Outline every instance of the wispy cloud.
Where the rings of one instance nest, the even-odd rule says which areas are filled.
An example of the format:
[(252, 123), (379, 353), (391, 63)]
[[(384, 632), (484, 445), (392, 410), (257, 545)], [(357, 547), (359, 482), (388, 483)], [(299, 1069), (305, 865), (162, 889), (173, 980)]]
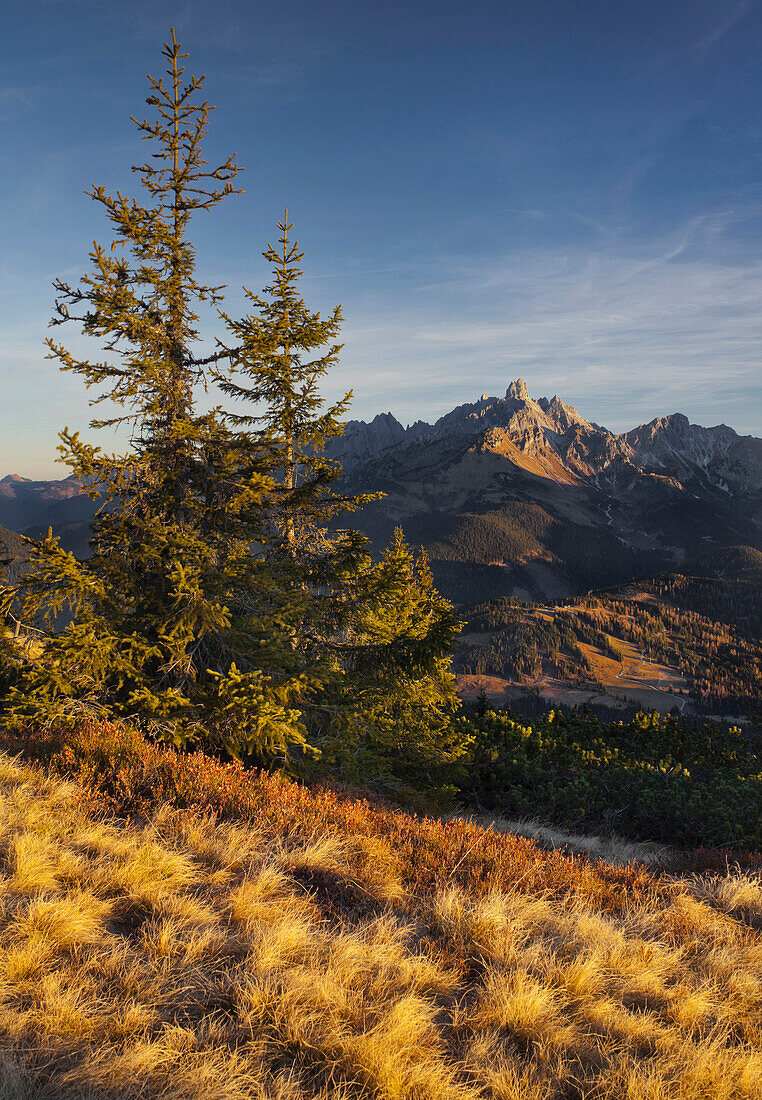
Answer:
[(749, 11), (751, 6), (750, 0), (741, 0), (741, 2), (732, 5), (725, 15), (705, 34), (687, 45), (682, 52), (688, 61), (696, 66), (704, 62), (712, 50), (746, 15)]
[(536, 222), (543, 222), (552, 218), (568, 219), (572, 221), (576, 221), (594, 230), (604, 236), (609, 237), (614, 236), (614, 231), (600, 220), (581, 213), (566, 210), (560, 211), (529, 208), (525, 209), (507, 207), (500, 209), (499, 214), (514, 214), (521, 217), (525, 217)]
[(592, 418), (619, 430), (677, 409), (704, 423), (728, 422), (743, 431), (762, 435), (762, 262), (747, 260), (722, 247), (722, 229), (734, 217), (730, 215), (694, 219), (671, 236), (637, 248), (609, 238), (596, 250), (531, 249), (489, 266), (453, 256), (449, 264), (450, 277), (433, 282), (407, 302), (377, 303), (362, 322), (348, 307), (347, 346), (339, 384), (355, 385), (357, 414), (364, 415), (389, 407), (402, 418), (435, 417), (459, 401), (472, 400), (483, 391), (502, 393), (510, 380), (524, 374), (534, 394), (558, 392)]
[[(737, 0), (737, 2), (715, 6), (719, 14), (716, 19), (692, 36), (687, 35), (682, 43), (674, 48), (652, 54), (640, 68), (639, 79), (666, 73), (674, 75), (678, 70), (687, 71), (699, 68), (708, 60), (713, 51), (726, 37), (752, 10), (752, 0)], [(698, 20), (693, 20), (698, 26)]]
[(18, 86), (12, 87), (0, 88), (0, 122), (6, 122), (14, 120), (27, 114), (34, 109), (35, 105), (34, 93), (32, 88)]

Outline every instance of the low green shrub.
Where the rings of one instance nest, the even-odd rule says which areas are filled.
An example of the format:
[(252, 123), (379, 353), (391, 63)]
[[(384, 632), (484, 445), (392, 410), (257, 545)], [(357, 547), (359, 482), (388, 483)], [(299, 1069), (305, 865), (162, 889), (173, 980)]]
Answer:
[(473, 739), (471, 766), (460, 790), (465, 802), (510, 818), (529, 817), (586, 833), (615, 832), (628, 838), (654, 840), (682, 847), (762, 848), (762, 754), (739, 729), (723, 730), (714, 723), (687, 723), (674, 716), (639, 713), (629, 721), (605, 724), (586, 714), (551, 712), (529, 725), (507, 713), (488, 712), (480, 716), (461, 716), (458, 720)]

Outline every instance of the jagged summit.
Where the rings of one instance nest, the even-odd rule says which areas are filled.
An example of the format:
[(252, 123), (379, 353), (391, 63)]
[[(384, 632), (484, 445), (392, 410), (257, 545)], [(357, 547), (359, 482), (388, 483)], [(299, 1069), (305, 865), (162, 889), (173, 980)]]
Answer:
[(482, 393), (477, 400), (459, 405), (432, 424), (420, 420), (405, 429), (391, 413), (378, 414), (370, 423), (350, 421), (343, 436), (332, 443), (329, 454), (340, 461), (350, 473), (369, 463), (381, 463), (389, 476), (406, 476), (406, 470), (440, 462), (442, 451), (467, 448), (495, 454), (530, 473), (562, 483), (593, 479), (597, 486), (606, 481), (623, 485), (644, 474), (668, 479), (672, 484), (683, 484), (687, 477), (698, 477), (726, 493), (735, 486), (747, 490), (762, 485), (762, 440), (740, 436), (725, 425), (708, 428), (692, 424), (681, 412), (658, 418), (620, 435), (588, 420), (559, 396), (531, 398), (525, 379), (518, 378), (508, 384), (503, 398)]
[(474, 402), (461, 404), (432, 424), (420, 420), (405, 430), (391, 413), (379, 414), (370, 423), (351, 421), (347, 424), (344, 436), (333, 441), (327, 453), (351, 469), (374, 458), (397, 453), (400, 449), (406, 453), (412, 445), (421, 448), (436, 442), (441, 443), (472, 440), (482, 437), (485, 446), (503, 450), (507, 447), (517, 447), (519, 452), (537, 454), (543, 450), (556, 452), (570, 434), (595, 431), (595, 427), (582, 417), (573, 406), (566, 405), (557, 394), (550, 400), (545, 397), (534, 399), (530, 396), (525, 380), (519, 378), (510, 383), (503, 398), (483, 394)]
[(403, 440), (407, 431), (391, 412), (377, 414), (371, 422), (351, 420), (346, 424), (343, 436), (327, 445), (326, 452), (329, 457), (338, 458), (347, 466), (359, 464), (370, 457)]
[(530, 401), (526, 382), (520, 378), (510, 383), (505, 394), (506, 399), (512, 399), (520, 401)]
[(493, 428), (523, 431), (537, 427), (563, 433), (574, 423), (588, 427), (589, 423), (571, 406), (565, 405), (557, 395), (550, 401), (544, 397), (533, 399), (529, 394), (526, 382), (521, 378), (510, 383), (503, 398), (482, 394), (477, 402), (462, 404), (438, 419), (434, 425), (425, 425), (430, 435), (439, 436), (443, 434), (474, 434)]

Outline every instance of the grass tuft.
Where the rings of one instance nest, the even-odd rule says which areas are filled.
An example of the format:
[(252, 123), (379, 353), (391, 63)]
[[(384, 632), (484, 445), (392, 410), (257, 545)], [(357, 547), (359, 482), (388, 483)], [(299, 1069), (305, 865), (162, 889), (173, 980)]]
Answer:
[(122, 817), (106, 815), (118, 802), (112, 781), (80, 786), (0, 756), (0, 844), (5, 865), (0, 891), (0, 1096), (25, 1100), (30, 1097), (215, 1100), (620, 1100), (759, 1100), (762, 1096), (762, 884), (752, 873), (671, 876), (631, 866), (618, 867), (540, 848), (530, 840), (464, 821), (440, 822), (411, 815), (185, 757), (177, 764), (148, 748), (140, 782), (153, 773), (170, 799), (151, 803), (144, 789), (137, 814), (137, 755), (119, 794)]

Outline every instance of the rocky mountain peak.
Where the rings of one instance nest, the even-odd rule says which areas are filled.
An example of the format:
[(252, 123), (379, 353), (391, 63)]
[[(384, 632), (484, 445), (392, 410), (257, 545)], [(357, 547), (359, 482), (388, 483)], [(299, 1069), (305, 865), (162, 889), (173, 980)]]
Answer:
[(708, 428), (693, 424), (680, 412), (663, 417), (659, 417), (626, 433), (623, 437), (641, 461), (650, 461), (660, 464), (672, 456), (678, 456), (704, 468), (725, 455), (739, 438), (733, 430), (724, 425)]
[(506, 391), (505, 399), (513, 399), (519, 401), (530, 401), (526, 382), (520, 378), (511, 382)]
[(377, 414), (369, 424), (362, 421), (351, 420), (346, 423), (343, 435), (329, 441), (326, 447), (326, 455), (349, 465), (360, 463), (383, 450), (400, 442), (405, 438), (406, 430), (391, 412)]
[[(543, 477), (562, 482), (606, 479), (613, 484), (618, 479), (632, 480), (634, 470), (683, 482), (696, 476), (726, 492), (759, 488), (762, 483), (762, 440), (739, 436), (726, 425), (707, 428), (692, 424), (681, 412), (663, 416), (620, 435), (584, 418), (573, 406), (565, 404), (559, 396), (530, 398), (526, 382), (519, 377), (508, 385), (505, 398), (479, 394), (473, 402), (459, 405), (432, 424), (420, 421), (406, 428), (390, 413), (379, 414), (369, 423), (349, 421), (343, 436), (332, 441), (326, 449), (327, 457), (336, 458), (350, 473), (369, 462), (382, 462), (386, 471), (404, 475), (410, 467), (419, 468), (429, 454), (435, 465), (442, 453), (466, 446), (480, 453), (495, 453), (530, 472), (544, 470)], [(10, 488), (1, 486), (0, 497)]]

